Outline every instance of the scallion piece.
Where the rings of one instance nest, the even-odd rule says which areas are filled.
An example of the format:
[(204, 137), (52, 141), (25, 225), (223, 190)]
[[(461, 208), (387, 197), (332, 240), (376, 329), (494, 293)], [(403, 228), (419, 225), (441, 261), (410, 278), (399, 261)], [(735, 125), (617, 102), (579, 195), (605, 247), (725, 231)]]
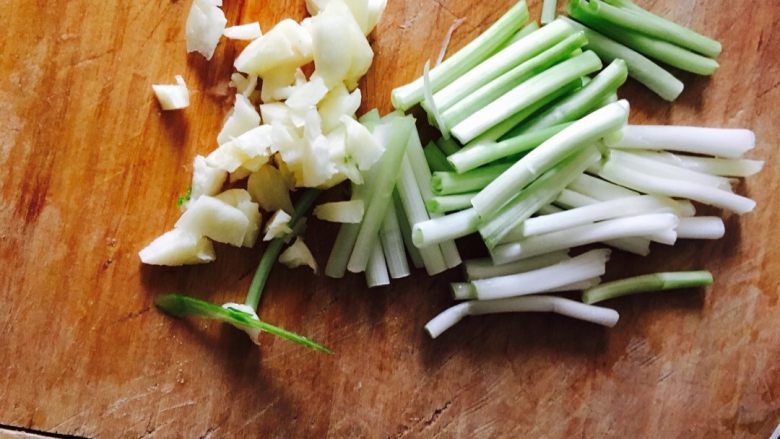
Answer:
[(477, 192), (473, 192), (471, 193), (459, 194), (438, 196), (434, 196), (426, 200), (425, 203), (428, 212), (432, 214), (444, 214), (455, 211), (463, 210), (471, 207), (471, 199)]
[(569, 229), (530, 237), (514, 243), (500, 245), (494, 248), (491, 254), (494, 262), (498, 264), (507, 263), (525, 258), (559, 250), (615, 239), (631, 237), (643, 237), (674, 229), (678, 223), (678, 219), (675, 215), (668, 213), (654, 213), (628, 217), (620, 218), (574, 227)]
[(602, 66), (600, 59), (592, 52), (586, 52), (580, 55), (562, 62), (527, 80), (476, 112), (453, 127), (451, 133), (463, 143), (467, 143), (525, 108), (530, 106), (567, 84), (576, 79), (599, 70)]
[(718, 69), (719, 65), (716, 61), (665, 41), (655, 39), (644, 35), (635, 31), (618, 27), (598, 16), (593, 13), (584, 0), (570, 0), (568, 6), (569, 13), (574, 19), (619, 42), (652, 58), (682, 70), (701, 75), (711, 75)]
[(472, 200), (473, 206), (483, 218), (489, 219), (505, 204), (513, 198), (522, 189), (536, 178), (559, 162), (565, 157), (588, 146), (593, 142), (619, 129), (626, 123), (628, 112), (628, 105), (626, 101), (620, 101), (597, 110), (561, 131), (534, 149), (488, 185), (476, 196)]
[(503, 207), (492, 216), (483, 218), (479, 231), (487, 247), (491, 249), (498, 245), (504, 237), (525, 220), (529, 218), (542, 207), (552, 202), (555, 198), (574, 178), (600, 159), (600, 154), (595, 148), (591, 147), (577, 152), (564, 160), (558, 165), (547, 171), (529, 185), (524, 188)]
[[(556, 21), (523, 38), (501, 50), (451, 82), (445, 87), (435, 93), (433, 97), (434, 104), (442, 111), (447, 109), (484, 85), (518, 65), (523, 63), (545, 51), (570, 35), (574, 33), (572, 27), (563, 21)], [(423, 108), (430, 110), (423, 102)], [(585, 44), (572, 48), (569, 52)]]
[(664, 272), (637, 276), (601, 284), (584, 292), (582, 296), (582, 301), (587, 304), (592, 304), (627, 295), (641, 293), (674, 289), (695, 288), (711, 285), (713, 281), (712, 274), (708, 271), (682, 271), (680, 272)]
[(432, 174), (431, 185), (434, 194), (443, 195), (466, 193), (481, 190), (504, 172), (511, 167), (511, 163), (500, 163), (492, 165), (485, 166), (462, 173), (452, 172), (435, 172)]
[(544, 0), (542, 5), (541, 22), (544, 26), (545, 25), (552, 22), (555, 18), (557, 11), (557, 0)]
[(410, 271), (404, 250), (404, 246), (401, 229), (398, 220), (395, 205), (392, 201), (388, 206), (386, 215), (380, 230), (380, 238), (388, 273), (392, 279), (402, 278), (410, 275)]
[[(528, 11), (525, 1), (519, 1), (513, 6), (487, 30), (464, 47), (435, 67), (430, 72), (430, 80), (433, 91), (438, 91), (474, 67), (487, 57), (520, 29), (528, 19)], [(392, 91), (391, 98), (394, 108), (405, 111), (421, 101), (423, 97), (424, 82), (422, 76), (413, 82), (397, 88)]]
[(365, 270), (365, 275), (367, 286), (371, 288), (379, 286), (385, 286), (390, 284), (390, 280), (388, 272), (388, 268), (382, 247), (382, 242), (378, 238), (375, 242), (370, 254)]
[(572, 53), (587, 42), (584, 33), (578, 32), (567, 37), (553, 46), (497, 77), (451, 105), (443, 112), (442, 116), (448, 126), (452, 127), (480, 109), (535, 75), (540, 73), (559, 62), (572, 56)]
[(681, 166), (653, 160), (644, 156), (635, 154), (631, 152), (613, 149), (609, 153), (610, 158), (618, 164), (623, 164), (629, 167), (635, 167), (655, 176), (682, 180), (710, 186), (731, 192), (732, 188), (729, 179), (699, 172), (691, 170)]
[(424, 262), (419, 251), (412, 241), (412, 226), (407, 217), (397, 189), (393, 193), (393, 200), (395, 208), (405, 247), (413, 266), (416, 268), (424, 268)]
[(445, 172), (454, 170), (447, 160), (446, 156), (434, 142), (429, 142), (429, 144), (425, 146), (424, 151), (425, 157), (429, 167), (433, 171)]
[(491, 300), (545, 292), (604, 275), (606, 268), (606, 263), (609, 259), (610, 249), (599, 249), (588, 252), (558, 263), (525, 272), (470, 281), (476, 299), (483, 300)]
[(611, 327), (615, 325), (619, 318), (619, 314), (613, 309), (588, 305), (573, 300), (552, 296), (526, 296), (506, 299), (483, 301), (470, 301), (458, 304), (442, 312), (425, 325), (425, 329), (432, 338), (436, 338), (468, 315), (479, 315), (510, 312), (551, 312), (577, 319)]
[(725, 226), (721, 217), (707, 216), (702, 216), (698, 217), (680, 218), (676, 231), (679, 239), (706, 239), (710, 240), (719, 239), (723, 237), (725, 233)]
[(328, 348), (307, 338), (289, 331), (254, 318), (254, 316), (234, 309), (230, 309), (208, 302), (180, 294), (165, 294), (155, 299), (155, 305), (165, 313), (178, 317), (198, 317), (222, 321), (238, 327), (261, 330), (321, 352), (332, 353)]
[(726, 159), (694, 156), (664, 152), (656, 152), (636, 150), (634, 153), (641, 156), (662, 162), (686, 168), (694, 171), (718, 176), (729, 177), (748, 177), (756, 174), (761, 171), (764, 165), (764, 161), (743, 159)]
[(633, 166), (629, 167), (624, 163), (619, 163), (609, 158), (598, 173), (600, 177), (613, 182), (642, 192), (675, 197), (685, 198), (703, 203), (731, 210), (740, 214), (752, 211), (755, 207), (755, 201), (740, 195), (706, 185), (678, 179), (661, 177), (644, 172), (643, 169)]
[(443, 153), (447, 156), (453, 154), (461, 149), (461, 145), (454, 139), (451, 137), (447, 139), (441, 138), (436, 141), (436, 144)]
[(613, 40), (585, 26), (566, 17), (560, 17), (579, 30), (584, 31), (588, 41), (586, 48), (592, 50), (605, 62), (611, 62), (616, 59), (621, 59), (625, 61), (629, 76), (633, 78), (667, 101), (673, 101), (680, 95), (684, 88), (684, 84), (670, 73), (640, 53)]
[(755, 135), (752, 130), (742, 129), (715, 128), (663, 125), (628, 125), (621, 130), (620, 135), (604, 140), (610, 147), (625, 149), (669, 150), (727, 158), (739, 158), (745, 153), (755, 147)]
[(716, 58), (721, 52), (722, 48), (719, 42), (694, 31), (646, 11), (642, 12), (632, 9), (619, 8), (598, 0), (590, 0), (589, 7), (594, 14), (605, 21), (617, 26), (639, 32), (648, 36), (664, 40), (681, 47), (694, 51), (711, 58)]
[(464, 173), (483, 165), (528, 151), (538, 146), (571, 124), (565, 123), (512, 137), (498, 142), (490, 142), (474, 143), (447, 157), (447, 161), (459, 173)]
[(412, 237), (414, 245), (423, 250), (428, 247), (442, 242), (454, 240), (468, 235), (477, 231), (479, 223), (479, 217), (475, 210), (471, 208), (447, 215), (425, 221), (414, 223), (412, 230)]
[(464, 261), (464, 268), (466, 279), (470, 281), (525, 272), (548, 266), (571, 259), (567, 251), (559, 251), (517, 261), (512, 263), (500, 265), (495, 265), (490, 258), (473, 259)]
[[(250, 285), (246, 299), (245, 304), (256, 310), (258, 306), (262, 292), (272, 270), (285, 243), (285, 237), (281, 237), (272, 240), (266, 248), (261, 258)], [(295, 228), (301, 220), (311, 208), (314, 202), (321, 192), (319, 189), (307, 189), (300, 197), (297, 202), (290, 220), (288, 224), (291, 229)]]
[(573, 94), (563, 99), (553, 107), (530, 119), (508, 133), (507, 136), (524, 133), (528, 133), (560, 124), (575, 121), (596, 109), (603, 107), (605, 103), (627, 79), (627, 69), (624, 61), (619, 59), (612, 62), (581, 89)]
[[(377, 241), (380, 227), (391, 201), (395, 180), (404, 157), (409, 136), (414, 124), (413, 119), (406, 117), (395, 117), (387, 120), (385, 124), (376, 127), (374, 134), (384, 139), (385, 151), (379, 161), (374, 165), (378, 170), (375, 180), (372, 184), (371, 191), (365, 213), (347, 268), (350, 272), (361, 272), (365, 270), (371, 252), (375, 241)], [(385, 133), (380, 133), (383, 129)]]

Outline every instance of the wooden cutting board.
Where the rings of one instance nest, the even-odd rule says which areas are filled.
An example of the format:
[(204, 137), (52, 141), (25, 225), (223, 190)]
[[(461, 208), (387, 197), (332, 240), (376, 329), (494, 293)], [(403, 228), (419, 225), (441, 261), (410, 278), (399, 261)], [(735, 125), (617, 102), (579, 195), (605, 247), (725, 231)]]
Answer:
[[(213, 88), (227, 80), (240, 44), (223, 39), (212, 62), (185, 53), (183, 27), (190, 0), (120, 2), (7, 0), (0, 10), (0, 298), (0, 423), (9, 428), (93, 437), (455, 437), (768, 437), (780, 420), (780, 261), (778, 233), (780, 174), (778, 170), (780, 46), (780, 10), (774, 0), (744, 2), (644, 1), (647, 8), (720, 39), (724, 45), (720, 69), (711, 79), (684, 75), (686, 92), (671, 106), (631, 81), (620, 93), (631, 100), (633, 123), (665, 123), (754, 128), (760, 141), (750, 156), (768, 161), (762, 173), (737, 187), (758, 202), (758, 211), (741, 217), (726, 215), (727, 237), (716, 242), (682, 242), (673, 248), (655, 246), (650, 258), (615, 256), (608, 267), (612, 277), (657, 270), (710, 269), (717, 283), (705, 290), (625, 298), (607, 303), (622, 314), (619, 324), (610, 330), (548, 314), (506, 315), (467, 319), (434, 342), (422, 332), (424, 323), (451, 303), (447, 285), (461, 276), (455, 271), (430, 279), (421, 271), (386, 288), (368, 290), (359, 275), (336, 281), (299, 269), (275, 268), (259, 311), (262, 319), (311, 336), (333, 348), (335, 355), (323, 355), (266, 335), (258, 349), (241, 333), (222, 324), (174, 320), (155, 311), (151, 300), (162, 292), (178, 291), (219, 302), (242, 301), (261, 251), (218, 247), (218, 261), (208, 266), (169, 269), (140, 266), (136, 251), (173, 225), (178, 215), (175, 198), (189, 186), (193, 155), (210, 151), (230, 103)], [(373, 38), (376, 62), (362, 84), (363, 111), (376, 106), (388, 112), (390, 90), (420, 74), (424, 60), (436, 58), (445, 31), (457, 17), (466, 17), (451, 45), (459, 48), (501, 15), (511, 1), (392, 1)], [(259, 21), (265, 30), (284, 17), (304, 18), (304, 0), (256, 1), (224, 0), (229, 24)], [(151, 83), (171, 83), (175, 74), (183, 74), (192, 91), (192, 105), (183, 112), (161, 113), (151, 93)], [(323, 264), (337, 227), (312, 221), (306, 238)], [(473, 240), (460, 243), (466, 255), (480, 252)], [(540, 2), (532, 1), (532, 17), (538, 17)]]

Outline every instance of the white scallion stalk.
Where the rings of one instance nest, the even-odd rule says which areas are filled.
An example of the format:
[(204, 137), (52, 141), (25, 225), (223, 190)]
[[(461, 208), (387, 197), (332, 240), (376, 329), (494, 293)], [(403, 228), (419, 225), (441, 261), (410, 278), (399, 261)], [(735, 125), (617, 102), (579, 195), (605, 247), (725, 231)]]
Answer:
[(419, 250), (412, 242), (412, 226), (407, 217), (397, 189), (395, 190), (393, 196), (393, 200), (395, 208), (405, 247), (413, 266), (416, 268), (424, 268), (424, 262)]
[(433, 114), (433, 121), (440, 131), (444, 139), (449, 139), (450, 133), (447, 125), (442, 117), (441, 113), (433, 97), (433, 90), (430, 82), (429, 69), (429, 61), (425, 61), (423, 73), (423, 82), (424, 98), (423, 103), (429, 110), (429, 114)]
[(503, 207), (492, 217), (482, 223), (479, 227), (479, 231), (487, 247), (491, 249), (500, 243), (504, 236), (533, 215), (542, 207), (552, 202), (555, 198), (574, 178), (600, 159), (600, 153), (593, 147), (588, 147), (566, 158), (562, 162), (543, 174), (529, 185), (521, 190), (519, 194)]
[(344, 223), (359, 224), (364, 214), (364, 202), (361, 200), (349, 200), (351, 201), (330, 202), (321, 204), (315, 207), (313, 211), (314, 216), (321, 220), (340, 223)]
[(453, 127), (451, 133), (463, 143), (467, 143), (513, 115), (541, 100), (572, 81), (581, 77), (599, 70), (602, 66), (600, 59), (592, 52), (586, 52), (578, 56), (571, 58), (556, 65), (522, 83)]
[(412, 239), (415, 246), (422, 250), (434, 245), (466, 236), (477, 231), (479, 223), (479, 216), (475, 210), (471, 208), (447, 215), (425, 221), (418, 222), (413, 224), (412, 233)]
[(676, 229), (678, 239), (708, 239), (712, 240), (722, 238), (725, 233), (725, 226), (721, 217), (707, 216), (697, 217), (681, 218)]
[(385, 258), (383, 253), (381, 241), (377, 239), (371, 251), (365, 271), (366, 282), (369, 288), (389, 285), (390, 281), (388, 273), (388, 269)]
[[(595, 277), (552, 288), (542, 290), (535, 294), (562, 292), (585, 290), (596, 286), (601, 283), (601, 277)], [(476, 287), (470, 282), (454, 282), (450, 284), (452, 295), (454, 300), (472, 300), (477, 299)]]
[(595, 287), (601, 283), (601, 277), (594, 277), (589, 279), (588, 279), (566, 285), (553, 289), (545, 291), (547, 293), (559, 292), (578, 291), (585, 290), (589, 288)]
[(684, 126), (635, 125), (627, 125), (621, 132), (621, 136), (605, 140), (609, 147), (627, 149), (670, 150), (728, 158), (738, 158), (755, 146), (755, 135), (752, 131), (745, 129), (711, 128)]
[[(524, 25), (528, 18), (528, 11), (525, 1), (519, 1), (512, 7), (488, 29), (461, 49), (430, 71), (430, 82), (434, 92), (439, 90), (471, 69), (498, 48)], [(404, 111), (412, 107), (423, 99), (424, 78), (420, 77), (413, 82), (397, 88), (392, 91), (391, 99), (394, 107)]]
[(429, 216), (427, 212), (408, 157), (407, 155), (402, 162), (401, 172), (398, 179), (397, 186), (399, 196), (409, 222), (413, 226), (412, 235), (412, 239), (414, 246), (418, 249), (427, 271), (429, 275), (437, 274), (446, 270), (447, 266), (442, 253), (441, 248), (437, 245), (431, 245), (423, 247), (419, 246), (414, 241), (414, 227), (419, 223), (429, 221)]
[(678, 179), (710, 186), (732, 192), (731, 184), (727, 178), (715, 176), (691, 170), (681, 166), (664, 163), (654, 160), (629, 152), (621, 150), (611, 150), (610, 157), (618, 163), (624, 163), (628, 166), (632, 166), (642, 169), (648, 173), (661, 177)]
[(741, 214), (752, 211), (755, 207), (755, 201), (733, 193), (701, 184), (675, 179), (660, 177), (646, 173), (641, 169), (634, 167), (629, 168), (610, 159), (601, 168), (599, 176), (618, 184), (646, 193), (686, 198), (706, 204), (731, 210)]
[(609, 259), (610, 249), (597, 249), (549, 266), (521, 273), (476, 280), (469, 282), (472, 286), (477, 300), (488, 300), (535, 294), (563, 287), (603, 275), (606, 269), (606, 263)]
[[(432, 176), (431, 171), (427, 164), (419, 134), (415, 127), (411, 134), (407, 150), (407, 155), (418, 187), (423, 200), (431, 199), (434, 196), (431, 181)], [(461, 264), (462, 260), (454, 240), (449, 240), (441, 243), (440, 248), (446, 264), (447, 268), (453, 268)], [(429, 218), (437, 218), (443, 215), (439, 213), (430, 213)]]
[(553, 205), (552, 204), (548, 204), (548, 205), (543, 206), (535, 213), (538, 215), (547, 215), (564, 211), (565, 210), (561, 208)]
[[(591, 198), (592, 202), (583, 204), (591, 204), (596, 201), (606, 201), (615, 199), (624, 198), (640, 195), (640, 193), (587, 174), (582, 174), (570, 184), (568, 188), (573, 191)], [(677, 215), (681, 217), (687, 217), (694, 216), (696, 212), (695, 207), (689, 200), (674, 200), (668, 197), (655, 196), (662, 200), (674, 210)], [(571, 195), (576, 196), (576, 194), (567, 194), (564, 192), (555, 203), (561, 203), (570, 207), (580, 207), (583, 203), (569, 203), (573, 199), (565, 197)], [(563, 198), (567, 198), (566, 202)]]
[[(642, 256), (647, 256), (650, 252), (650, 240), (645, 238), (623, 238), (619, 239), (609, 240), (602, 241), (607, 245), (624, 251)], [(569, 209), (577, 208), (597, 204), (600, 200), (582, 194), (568, 189), (566, 189), (560, 194), (554, 203), (564, 206)]]
[(569, 252), (565, 251), (554, 252), (502, 265), (494, 265), (492, 260), (488, 258), (473, 259), (464, 261), (464, 268), (466, 279), (470, 281), (525, 272), (554, 264), (571, 259), (567, 253)]
[(588, 115), (556, 134), (526, 155), (481, 191), (472, 200), (472, 204), (481, 217), (489, 217), (497, 212), (502, 206), (513, 198), (515, 194), (565, 157), (585, 147), (616, 130), (626, 123), (628, 112), (628, 102), (620, 101), (604, 107)]
[(447, 109), (473, 92), (483, 85), (514, 67), (541, 53), (575, 32), (570, 25), (562, 21), (556, 21), (521, 39), (496, 53), (456, 79), (436, 93), (433, 97), (434, 104), (442, 111)]
[(392, 195), (399, 169), (405, 155), (408, 139), (414, 124), (412, 118), (400, 117), (389, 119), (386, 124), (377, 126), (373, 133), (380, 138), (384, 138), (385, 151), (380, 160), (375, 165), (378, 169), (375, 181), (373, 183), (365, 214), (346, 269), (352, 272), (362, 272), (366, 266), (375, 241), (378, 239), (378, 233), (387, 210), (388, 205), (392, 202)]
[(728, 177), (748, 177), (756, 174), (761, 171), (764, 165), (764, 161), (741, 159), (729, 159), (702, 157), (666, 152), (636, 151), (633, 153), (644, 157), (668, 164), (679, 166), (698, 172), (717, 176)]
[(675, 244), (678, 237), (676, 230), (667, 230), (655, 233), (647, 237), (649, 237), (652, 241), (662, 244), (671, 246)]
[(402, 278), (408, 276), (410, 272), (404, 249), (404, 245), (400, 227), (394, 203), (390, 203), (388, 207), (387, 213), (380, 230), (380, 236), (385, 259), (390, 277), (394, 279)]
[(713, 281), (712, 273), (706, 271), (690, 271), (686, 272), (666, 272), (643, 275), (605, 283), (585, 291), (582, 297), (584, 303), (591, 304), (618, 297), (633, 294), (673, 289), (694, 288), (711, 285)]
[(611, 327), (615, 325), (619, 318), (619, 314), (613, 309), (588, 305), (565, 298), (550, 296), (528, 296), (505, 299), (486, 301), (471, 301), (458, 304), (444, 311), (426, 324), (425, 329), (432, 338), (436, 338), (468, 315), (479, 315), (510, 312), (551, 312), (577, 319)]
[(514, 243), (505, 244), (495, 247), (491, 253), (494, 263), (501, 264), (516, 261), (521, 259), (546, 253), (609, 240), (631, 237), (644, 237), (675, 228), (679, 220), (674, 214), (664, 213), (655, 213), (615, 219), (574, 227), (566, 230), (530, 237)]
[(543, 3), (541, 17), (541, 22), (544, 26), (554, 21), (557, 11), (557, 0), (544, 0)]
[(518, 240), (526, 237), (548, 233), (603, 220), (631, 216), (648, 213), (667, 212), (674, 212), (667, 204), (657, 197), (645, 195), (600, 202), (554, 214), (530, 218), (526, 220), (508, 234), (501, 242), (504, 243)]
[(434, 196), (426, 200), (425, 204), (428, 211), (431, 215), (440, 214), (445, 214), (449, 212), (464, 210), (471, 207), (471, 199), (477, 192), (472, 193), (458, 194), (451, 195)]

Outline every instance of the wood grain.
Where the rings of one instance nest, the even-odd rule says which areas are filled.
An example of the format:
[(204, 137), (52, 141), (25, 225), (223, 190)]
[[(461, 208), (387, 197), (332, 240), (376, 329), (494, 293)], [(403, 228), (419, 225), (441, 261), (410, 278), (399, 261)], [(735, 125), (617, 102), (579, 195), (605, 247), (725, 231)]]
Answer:
[[(135, 252), (177, 220), (176, 196), (188, 187), (193, 155), (210, 151), (230, 102), (206, 91), (228, 78), (239, 45), (223, 40), (212, 62), (184, 54), (183, 25), (190, 1), (91, 2), (84, 0), (5, 0), (0, 15), (0, 311), (0, 424), (88, 437), (334, 437), (357, 436), (380, 437), (768, 437), (780, 420), (780, 361), (778, 217), (778, 127), (780, 12), (774, 0), (755, 0), (735, 11), (730, 1), (644, 1), (651, 10), (717, 37), (725, 44), (720, 69), (711, 79), (683, 76), (687, 87), (680, 100), (671, 106), (631, 82), (620, 93), (632, 101), (632, 121), (753, 128), (760, 142), (751, 156), (768, 160), (764, 172), (739, 186), (739, 191), (757, 199), (759, 211), (742, 217), (726, 216), (727, 236), (718, 242), (684, 242), (673, 248), (655, 247), (650, 258), (619, 256), (609, 263), (612, 276), (666, 269), (709, 268), (717, 280), (708, 290), (625, 298), (609, 303), (621, 312), (621, 322), (611, 331), (551, 315), (510, 315), (468, 319), (434, 342), (423, 335), (423, 323), (450, 304), (446, 286), (459, 272), (428, 279), (421, 271), (386, 288), (367, 291), (360, 276), (337, 281), (276, 267), (259, 313), (263, 319), (312, 336), (333, 348), (337, 355), (325, 356), (267, 336), (259, 350), (240, 333), (223, 325), (169, 319), (151, 308), (156, 294), (175, 290), (217, 301), (241, 300), (261, 251), (218, 247), (218, 262), (204, 267), (169, 269), (141, 267)], [(419, 74), (424, 60), (436, 57), (442, 36), (456, 17), (467, 17), (452, 39), (459, 48), (501, 14), (510, 1), (392, 1), (374, 37), (375, 65), (363, 82), (364, 108), (389, 109), (389, 90)], [(259, 21), (265, 30), (284, 17), (303, 18), (304, 1), (224, 1), (229, 23)], [(151, 94), (150, 83), (171, 82), (180, 72), (193, 92), (191, 108), (163, 115)], [(319, 260), (324, 261), (336, 228), (313, 221), (307, 238)], [(460, 244), (466, 254), (480, 251), (470, 240)], [(533, 1), (531, 14), (538, 16), (539, 2)]]

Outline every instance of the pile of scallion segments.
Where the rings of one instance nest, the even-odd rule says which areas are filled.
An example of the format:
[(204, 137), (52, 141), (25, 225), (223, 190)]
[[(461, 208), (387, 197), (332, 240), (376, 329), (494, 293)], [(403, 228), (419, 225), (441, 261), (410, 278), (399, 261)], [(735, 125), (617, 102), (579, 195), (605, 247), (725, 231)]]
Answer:
[[(681, 69), (707, 75), (716, 70), (720, 44), (647, 12), (626, 0), (572, 0), (568, 12), (586, 26), (560, 16), (541, 27), (528, 23), (526, 3), (518, 2), (480, 36), (432, 69), (426, 62), (422, 77), (393, 91), (391, 100), (398, 111), (381, 119), (374, 112), (364, 116), (363, 123), (393, 123), (398, 142), (388, 149), (379, 170), (397, 172), (396, 188), (377, 177), (376, 182), (389, 186), (381, 193), (388, 212), (383, 218), (364, 218), (362, 225), (343, 225), (325, 273), (338, 278), (355, 260), (362, 230), (372, 220), (381, 231), (383, 256), (378, 246), (357, 260), (368, 261), (369, 285), (379, 285), (406, 273), (405, 257), (399, 243), (404, 238), (412, 261), (434, 275), (460, 262), (453, 241), (470, 234), (479, 234), (491, 257), (465, 261), (466, 282), (452, 283), (453, 298), (464, 301), (442, 312), (425, 326), (430, 336), (436, 337), (467, 315), (525, 311), (547, 311), (612, 327), (618, 320), (617, 311), (591, 304), (626, 294), (709, 285), (714, 281), (708, 271), (656, 273), (600, 284), (611, 250), (603, 247), (580, 253), (572, 249), (594, 243), (640, 255), (648, 255), (652, 242), (671, 246), (679, 239), (719, 239), (725, 232), (721, 217), (697, 216), (693, 201), (743, 214), (753, 210), (755, 202), (733, 192), (733, 178), (754, 175), (764, 163), (741, 158), (756, 144), (751, 130), (628, 124), (629, 102), (617, 98), (616, 92), (630, 74), (665, 99), (672, 100), (681, 92), (683, 84), (634, 49)], [(428, 120), (440, 130), (443, 138), (422, 148), (411, 118), (400, 113), (420, 104), (428, 114)], [(544, 293), (584, 290), (581, 302)], [(402, 237), (386, 241), (400, 230)], [(352, 197), (364, 197), (359, 190)]]

